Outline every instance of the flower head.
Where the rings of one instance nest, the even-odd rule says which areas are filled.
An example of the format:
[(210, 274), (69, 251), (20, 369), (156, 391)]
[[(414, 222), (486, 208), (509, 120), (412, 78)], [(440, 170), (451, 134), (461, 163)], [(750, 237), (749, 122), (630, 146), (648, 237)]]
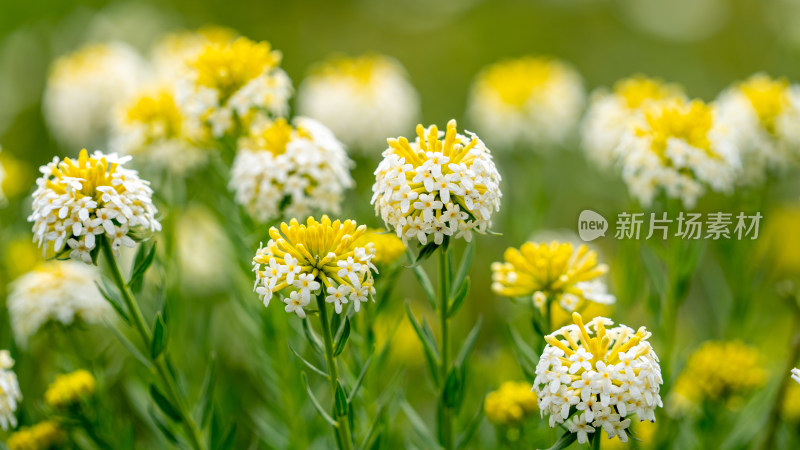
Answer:
[(610, 92), (604, 89), (599, 89), (593, 93), (590, 104), (581, 128), (582, 145), (590, 160), (602, 168), (608, 168), (617, 162), (620, 156), (620, 145), (622, 137), (635, 124), (644, 107), (653, 102), (684, 98), (683, 90), (681, 86), (641, 75), (635, 76), (618, 81)]
[(316, 211), (338, 213), (346, 189), (354, 185), (349, 173), (351, 162), (341, 144), (326, 127), (313, 119), (298, 117), (290, 124), (284, 119), (260, 121), (252, 126), (249, 136), (240, 140), (238, 152), (233, 164), (230, 186), (234, 189), (236, 201), (244, 206), (252, 216), (261, 221), (282, 217), (305, 217)]
[(342, 305), (351, 302), (355, 311), (359, 311), (361, 303), (368, 301), (375, 294), (372, 261), (375, 255), (374, 248), (356, 246), (356, 242), (366, 231), (366, 227), (351, 220), (333, 222), (326, 216), (322, 216), (320, 222), (309, 216), (305, 224), (301, 224), (295, 219), (280, 225), (280, 229), (273, 227), (269, 230), (270, 241), (258, 250), (252, 261), (256, 275), (256, 291), (267, 306), (275, 293), (288, 290), (289, 296), (283, 299), (287, 312), (293, 312), (301, 317), (305, 317), (304, 307), (309, 304), (312, 295), (321, 295), (321, 288), (327, 294), (325, 298), (328, 303), (333, 303), (338, 314), (342, 312)]
[(417, 140), (410, 143), (406, 138), (388, 139), (389, 147), (383, 154), (384, 158), (375, 171), (376, 181), (374, 185), (372, 202), (387, 226), (394, 230), (404, 243), (410, 239), (419, 241), (423, 245), (431, 241), (440, 245), (446, 236), (463, 237), (470, 241), (473, 230), (483, 233), (490, 227), (492, 213), (499, 210), (502, 193), (499, 188), (500, 177), (488, 149), (475, 134), (469, 133), (469, 137), (457, 133), (455, 119), (447, 123), (446, 133), (441, 133), (435, 125), (425, 128), (421, 125), (417, 125)]
[(0, 428), (5, 431), (18, 425), (15, 415), (19, 402), (22, 400), (22, 396), (16, 375), (13, 371), (14, 361), (7, 350), (0, 350)]
[(47, 404), (55, 408), (62, 408), (80, 402), (94, 394), (96, 386), (96, 381), (93, 375), (89, 372), (85, 370), (79, 370), (68, 374), (63, 374), (57, 375), (54, 382), (50, 385), (45, 393), (45, 400)]
[(641, 421), (655, 421), (655, 408), (661, 407), (660, 386), (663, 382), (658, 358), (647, 340), (650, 335), (643, 326), (637, 331), (623, 325), (607, 329), (614, 323), (609, 319), (598, 317), (584, 325), (581, 315), (574, 311), (573, 318), (575, 324), (566, 326), (545, 337), (547, 343), (536, 369), (536, 376), (533, 387), (539, 399), (538, 405), (543, 415), (548, 415), (551, 428), (566, 421), (568, 429), (577, 434), (579, 443), (587, 443), (589, 433), (598, 432), (602, 427), (611, 439), (617, 435), (622, 442), (629, 440), (626, 432), (634, 415)]
[(731, 408), (736, 408), (743, 396), (751, 393), (766, 383), (766, 372), (763, 366), (761, 352), (739, 341), (709, 341), (704, 343), (690, 355), (683, 370), (676, 380), (669, 399), (670, 410), (675, 413), (682, 413), (695, 407), (704, 401), (721, 402)]
[(288, 109), (288, 100), (292, 92), (291, 80), (279, 66), (281, 55), (266, 42), (255, 42), (242, 37), (229, 42), (208, 42), (187, 65), (187, 75), (178, 88), (178, 101), (192, 118), (209, 127), (211, 132), (217, 138), (234, 130), (237, 124), (246, 126), (258, 112), (266, 112), (273, 115), (281, 116), (286, 114)]
[(674, 99), (649, 103), (643, 110), (639, 123), (633, 126), (622, 139), (620, 150), (622, 157), (622, 173), (631, 193), (645, 205), (650, 205), (654, 197), (659, 191), (663, 191), (668, 197), (680, 199), (686, 207), (693, 207), (708, 185), (714, 191), (727, 192), (731, 190), (740, 166), (735, 140), (728, 129), (720, 123), (714, 106), (698, 100), (688, 101)]
[(111, 126), (111, 116), (109, 112), (121, 101), (134, 92), (147, 76), (145, 61), (127, 44), (114, 42), (103, 44), (96, 44), (85, 47), (71, 54), (58, 59), (52, 66), (43, 97), (43, 112), (48, 125), (56, 138), (71, 146), (101, 145), (104, 141)]
[(357, 57), (334, 57), (313, 70), (298, 89), (298, 108), (301, 114), (317, 119), (327, 126), (349, 146), (365, 152), (377, 147), (386, 136), (395, 135), (413, 126), (419, 114), (420, 106), (419, 96), (408, 80), (405, 70), (399, 62), (390, 57), (374, 54), (369, 54)]
[(78, 320), (88, 323), (98, 323), (113, 317), (113, 311), (106, 300), (101, 295), (95, 283), (98, 278), (96, 270), (81, 263), (70, 261), (51, 261), (39, 265), (36, 269), (21, 276), (13, 284), (8, 300), (11, 326), (17, 342), (24, 347), (30, 338), (45, 324), (52, 321), (68, 326)]
[(39, 168), (42, 175), (37, 181), (37, 188), (33, 195), (33, 212), (28, 219), (33, 225), (34, 238), (45, 251), (51, 246), (56, 253), (60, 253), (68, 245), (70, 257), (91, 264), (98, 248), (97, 240), (104, 237), (115, 251), (122, 246), (134, 247), (136, 237), (132, 233), (137, 230), (158, 231), (161, 227), (159, 222), (155, 219), (156, 209), (151, 200), (152, 192), (147, 181), (140, 179), (137, 172), (123, 167), (131, 157), (119, 157), (115, 154), (107, 154), (97, 151), (90, 156), (84, 148), (77, 159), (65, 158), (62, 162), (55, 156), (52, 162)]
[(151, 57), (156, 75), (160, 81), (171, 82), (186, 76), (189, 69), (188, 63), (197, 58), (198, 54), (209, 44), (217, 44), (222, 45), (229, 44), (237, 38), (237, 34), (234, 30), (217, 26), (208, 26), (192, 31), (182, 31), (170, 33), (160, 39), (154, 46)]
[(182, 173), (206, 161), (210, 144), (205, 130), (189, 120), (185, 113), (176, 102), (173, 90), (166, 86), (143, 88), (117, 111), (112, 134), (111, 147), (120, 153), (139, 156), (157, 166), (169, 169), (171, 173)]
[(501, 424), (508, 425), (519, 423), (537, 409), (537, 398), (535, 393), (531, 391), (530, 384), (526, 382), (521, 382), (509, 381), (502, 384), (499, 389), (491, 392), (487, 395), (484, 404), (484, 410), (488, 419), (495, 424)]
[(575, 127), (581, 115), (585, 97), (580, 75), (569, 65), (556, 59), (541, 57), (524, 57), (493, 64), (478, 75), (471, 90), (468, 106), (469, 117), (479, 131), (489, 143), (503, 147), (508, 147), (516, 143), (529, 144), (535, 146), (549, 146), (563, 142)]
[(393, 263), (401, 258), (405, 252), (405, 247), (402, 241), (394, 234), (388, 231), (380, 229), (368, 229), (356, 242), (356, 246), (361, 246), (366, 248), (372, 246), (375, 251), (374, 264), (379, 265), (388, 265)]
[(743, 183), (756, 183), (763, 180), (768, 171), (780, 171), (789, 163), (797, 163), (800, 157), (800, 133), (796, 125), (800, 119), (800, 87), (792, 85), (784, 78), (774, 79), (760, 72), (741, 82), (735, 84), (722, 93), (717, 101), (721, 121), (737, 134), (743, 165), (743, 177), (738, 180)]
[(65, 434), (58, 423), (52, 420), (48, 420), (39, 423), (31, 427), (26, 427), (22, 428), (11, 435), (7, 442), (9, 450), (45, 450), (59, 447), (65, 440)]
[(584, 244), (575, 249), (572, 244), (553, 241), (552, 243), (542, 243), (526, 242), (519, 250), (513, 247), (507, 249), (504, 256), (505, 262), (496, 262), (492, 264), (493, 291), (499, 295), (515, 298), (520, 297), (531, 298), (537, 307), (544, 307), (546, 302), (551, 301), (558, 304), (563, 309), (571, 312), (588, 301), (604, 304), (615, 303), (615, 296), (606, 293), (606, 286), (599, 278), (608, 271), (608, 266), (598, 263), (597, 253), (591, 250)]

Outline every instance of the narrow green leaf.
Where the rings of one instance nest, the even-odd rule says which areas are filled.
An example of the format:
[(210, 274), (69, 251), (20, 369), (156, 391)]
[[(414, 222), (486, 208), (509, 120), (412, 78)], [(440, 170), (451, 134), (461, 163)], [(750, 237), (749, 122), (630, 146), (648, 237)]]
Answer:
[(117, 338), (124, 347), (138, 360), (142, 363), (145, 367), (150, 368), (152, 367), (152, 362), (140, 352), (132, 342), (126, 337), (122, 334), (111, 324), (109, 324), (108, 327), (111, 331)]
[(465, 339), (464, 343), (455, 361), (455, 366), (460, 368), (464, 366), (466, 360), (473, 348), (482, 326), (483, 321), (482, 317), (479, 317), (478, 320)]
[(345, 320), (343, 328), (336, 338), (336, 341), (334, 349), (334, 357), (340, 355), (343, 351), (350, 335), (351, 327), (349, 318), (348, 316)]
[(169, 429), (161, 420), (157, 415), (152, 407), (148, 407), (148, 413), (158, 429), (165, 437), (172, 444), (177, 446), (178, 440), (174, 434)]
[(135, 291), (140, 290), (142, 280), (144, 275), (153, 262), (155, 257), (156, 248), (156, 244), (154, 241), (151, 245), (141, 244), (134, 261), (134, 263), (130, 279), (127, 285)]
[(438, 360), (439, 362), (438, 352), (435, 348), (435, 345), (431, 346), (431, 344), (428, 340), (421, 326), (412, 312), (408, 303), (406, 303), (406, 311), (413, 328), (422, 344), (427, 364), (430, 372), (434, 380), (436, 385), (439, 385)]
[(111, 289), (103, 278), (103, 284), (105, 285), (105, 289), (101, 286), (99, 282), (95, 281), (96, 286), (101, 294), (109, 303), (112, 307), (123, 320), (129, 325), (131, 325), (130, 318), (121, 300), (115, 295), (111, 295)]
[(459, 405), (462, 395), (462, 380), (460, 374), (460, 372), (457, 367), (452, 367), (447, 377), (442, 393), (442, 399), (444, 404), (449, 408), (454, 409)]
[(452, 283), (452, 292), (459, 292), (462, 287), (462, 285), (466, 280), (472, 265), (472, 264), (476, 250), (476, 240), (473, 240), (468, 243), (465, 248), (457, 271)]
[(301, 377), (306, 387), (307, 392), (312, 403), (312, 404), (325, 421), (329, 424), (334, 427), (338, 427), (337, 423), (325, 410), (317, 399), (312, 390), (309, 383), (308, 378), (305, 371), (301, 372)]
[(469, 443), (475, 432), (483, 421), (484, 413), (484, 405), (482, 400), (481, 403), (477, 410), (476, 414), (471, 418), (464, 430), (458, 437), (456, 441), (456, 448), (460, 449), (466, 447)]
[(233, 448), (235, 442), (236, 422), (232, 422), (229, 426), (223, 437), (216, 442), (212, 444), (212, 450), (228, 450)]
[(178, 410), (158, 389), (155, 385), (150, 385), (150, 392), (151, 396), (161, 411), (168, 417), (174, 421), (179, 423), (182, 419), (180, 414)]
[(530, 365), (535, 367), (538, 363), (538, 357), (536, 353), (524, 340), (514, 328), (510, 326), (509, 330), (513, 341), (516, 347), (520, 352), (521, 354)]
[(161, 313), (157, 313), (153, 330), (153, 336), (150, 347), (151, 359), (154, 360), (160, 356), (166, 347), (168, 338), (165, 324)]
[(425, 442), (429, 447), (427, 448), (440, 448), (438, 442), (434, 439), (423, 420), (406, 400), (402, 400), (400, 404), (401, 407), (412, 426), (418, 434)]
[(352, 403), (353, 400), (362, 383), (365, 376), (372, 360), (373, 354), (370, 355), (364, 364), (358, 378), (353, 386), (352, 390), (347, 399), (348, 403)]
[[(373, 438), (380, 433), (379, 429), (382, 428), (382, 423), (384, 418), (383, 413), (386, 403), (381, 401), (378, 406), (374, 415), (373, 414), (374, 419), (371, 424), (359, 449), (361, 450), (365, 450), (372, 447)], [(374, 439), (377, 440), (377, 437)]]
[[(411, 266), (412, 270), (415, 275), (427, 298), (427, 299), (435, 310), (437, 303), (437, 299), (436, 295), (435, 290), (431, 281), (427, 274), (423, 268), (419, 266)], [(413, 258), (409, 250), (409, 259)]]
[(199, 422), (202, 429), (208, 423), (213, 407), (213, 395), (216, 384), (216, 364), (217, 366), (216, 356), (212, 353), (206, 372), (201, 390), (201, 396), (198, 403), (198, 406), (200, 418)]
[(411, 258), (409, 259), (414, 261), (410, 267), (417, 267), (429, 258), (440, 246), (432, 242), (430, 242), (425, 245), (421, 247), (416, 258), (417, 259)]
[(547, 450), (561, 450), (568, 447), (577, 440), (577, 434), (567, 431), (559, 438), (553, 446)]
[(447, 313), (448, 317), (453, 317), (461, 306), (469, 291), (471, 282), (468, 276), (461, 285), (455, 296), (449, 306)]
[(302, 322), (304, 334), (307, 340), (313, 349), (319, 354), (324, 354), (322, 347), (322, 342), (312, 329), (310, 323), (308, 319), (304, 319)]
[(316, 373), (326, 378), (329, 376), (327, 372), (317, 367), (313, 364), (304, 358), (289, 344), (289, 347), (292, 353), (306, 365), (310, 369)]
[(337, 385), (334, 398), (335, 400), (335, 406), (334, 410), (336, 417), (340, 417), (347, 416), (349, 407), (347, 394), (346, 394), (345, 390), (340, 381), (337, 380)]

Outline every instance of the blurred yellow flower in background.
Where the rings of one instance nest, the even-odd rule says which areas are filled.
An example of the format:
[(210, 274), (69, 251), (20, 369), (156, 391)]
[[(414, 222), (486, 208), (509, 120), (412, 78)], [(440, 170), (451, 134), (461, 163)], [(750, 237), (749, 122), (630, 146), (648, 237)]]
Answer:
[(404, 254), (406, 249), (402, 241), (392, 232), (382, 229), (369, 228), (356, 242), (357, 246), (367, 247), (370, 243), (375, 249), (375, 257), (372, 261), (377, 265), (389, 265), (401, 258)]
[(378, 54), (367, 54), (356, 57), (335, 56), (312, 69), (312, 73), (303, 82), (298, 90), (298, 109), (300, 113), (320, 121), (330, 128), (341, 141), (355, 150), (378, 156), (385, 146), (385, 137), (400, 134), (413, 127), (418, 119), (420, 107), (419, 95), (409, 81), (404, 67), (393, 58)]
[(800, 423), (800, 384), (796, 383), (788, 383), (786, 393), (782, 401), (781, 418), (785, 421), (794, 424)]
[(471, 89), (468, 105), (468, 115), (478, 130), (491, 144), (506, 147), (517, 143), (546, 146), (562, 143), (575, 127), (582, 113), (585, 96), (580, 75), (567, 63), (553, 58), (528, 56), (521, 58), (499, 62), (490, 66), (478, 75)]
[(194, 31), (182, 31), (170, 33), (161, 38), (154, 46), (152, 53), (152, 59), (157, 78), (169, 82), (176, 80), (186, 73), (187, 68), (187, 62), (195, 58), (204, 47), (209, 44), (224, 44), (232, 42), (239, 35), (235, 30), (217, 26), (207, 26)]
[(678, 377), (673, 387), (668, 404), (671, 414), (682, 414), (698, 407), (705, 401), (724, 403), (729, 409), (738, 409), (745, 396), (766, 384), (767, 373), (763, 366), (763, 357), (760, 351), (739, 341), (707, 341), (691, 354), (682, 373)]
[(491, 392), (485, 397), (484, 408), (487, 417), (493, 424), (511, 425), (522, 421), (538, 409), (536, 393), (532, 392), (532, 384), (528, 382), (507, 381), (501, 385), (499, 389)]
[(59, 448), (65, 439), (65, 435), (58, 423), (52, 420), (48, 420), (39, 423), (31, 427), (24, 427), (11, 435), (7, 442), (9, 450), (46, 450), (54, 448)]
[[(5, 248), (4, 261), (5, 269), (9, 276), (9, 280), (13, 280), (19, 276), (30, 271), (38, 264), (44, 262), (41, 252), (27, 234), (23, 236), (10, 238)], [(52, 253), (46, 257), (53, 257)]]
[(620, 159), (619, 145), (623, 136), (636, 122), (642, 108), (655, 101), (684, 97), (683, 88), (679, 85), (640, 75), (634, 76), (620, 80), (614, 84), (612, 91), (608, 92), (607, 88), (600, 88), (593, 92), (591, 101), (581, 127), (582, 146), (590, 160), (602, 168), (609, 168)]
[(134, 92), (148, 78), (147, 63), (130, 45), (119, 42), (87, 45), (69, 55), (61, 57), (53, 63), (43, 98), (43, 113), (51, 132), (62, 142), (72, 147), (95, 147), (103, 144), (110, 129), (112, 115), (108, 112)]
[(50, 385), (45, 393), (45, 400), (47, 404), (55, 408), (63, 408), (73, 404), (78, 403), (94, 394), (96, 387), (96, 381), (93, 375), (86, 370), (79, 370), (68, 374), (61, 374), (57, 375), (54, 382)]
[(764, 225), (763, 239), (762, 244), (758, 246), (757, 252), (762, 260), (780, 277), (793, 277), (800, 276), (800, 234), (796, 232), (800, 227), (800, 204), (795, 203), (779, 206), (770, 212), (769, 219)]
[(606, 286), (599, 278), (609, 270), (605, 264), (598, 264), (598, 254), (582, 244), (576, 248), (570, 243), (554, 241), (550, 243), (527, 242), (518, 249), (511, 247), (505, 251), (504, 262), (493, 262), (492, 267), (492, 290), (499, 295), (512, 298), (531, 298), (535, 307), (542, 309), (549, 303), (559, 305), (568, 312), (574, 311), (587, 301), (605, 304), (615, 303), (615, 297), (607, 293)]

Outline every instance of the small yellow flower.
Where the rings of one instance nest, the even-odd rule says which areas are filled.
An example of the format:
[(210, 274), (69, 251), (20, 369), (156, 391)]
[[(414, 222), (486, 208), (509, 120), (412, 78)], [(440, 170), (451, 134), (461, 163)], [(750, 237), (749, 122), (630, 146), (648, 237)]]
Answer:
[(486, 397), (484, 404), (484, 409), (487, 417), (492, 423), (497, 424), (511, 425), (519, 422), (538, 409), (537, 402), (537, 396), (532, 390), (532, 383), (524, 382), (509, 381), (502, 384), (498, 390), (489, 393)]
[(56, 421), (48, 420), (39, 423), (29, 428), (23, 428), (11, 435), (7, 442), (9, 450), (45, 450), (59, 447), (65, 440), (65, 435)]
[(514, 298), (524, 297), (531, 298), (537, 308), (544, 308), (548, 302), (559, 304), (564, 310), (570, 312), (581, 306), (587, 301), (605, 304), (613, 303), (616, 298), (606, 293), (605, 285), (598, 279), (609, 270), (605, 264), (598, 264), (596, 252), (589, 250), (587, 246), (581, 244), (576, 250), (571, 243), (554, 242), (548, 243), (525, 242), (520, 249), (508, 248), (504, 255), (505, 262), (496, 262), (492, 264), (493, 291), (498, 295)]
[(305, 317), (304, 307), (309, 304), (312, 294), (317, 295), (321, 289), (325, 289), (327, 302), (334, 304), (337, 313), (342, 313), (343, 304), (353, 301), (355, 311), (359, 311), (361, 303), (370, 299), (374, 294), (373, 264), (374, 248), (359, 247), (356, 242), (366, 231), (366, 227), (350, 220), (332, 222), (328, 216), (323, 216), (319, 222), (310, 216), (304, 226), (295, 219), (280, 225), (280, 229), (273, 227), (269, 230), (270, 240), (266, 246), (259, 249), (253, 259), (254, 270), (257, 276), (256, 291), (267, 307), (274, 293), (287, 289), (291, 290), (289, 297), (283, 299), (286, 312), (295, 312), (301, 319)]
[(375, 250), (375, 257), (373, 262), (378, 265), (384, 265), (393, 263), (402, 257), (405, 252), (405, 247), (402, 241), (393, 233), (380, 229), (374, 229), (370, 228), (357, 240), (356, 245), (365, 247), (372, 245)]
[(683, 371), (679, 376), (672, 390), (670, 401), (670, 411), (681, 413), (706, 401), (721, 402), (734, 409), (740, 404), (743, 397), (766, 383), (766, 372), (763, 366), (761, 353), (755, 348), (738, 341), (708, 341), (701, 345), (689, 358)]
[(79, 402), (93, 395), (96, 388), (96, 381), (93, 375), (89, 372), (85, 370), (79, 370), (69, 374), (63, 374), (57, 375), (54, 382), (50, 385), (45, 393), (45, 400), (47, 404), (55, 408), (62, 408)]
[(781, 416), (783, 420), (795, 424), (800, 423), (800, 384), (793, 382), (788, 383), (786, 394), (782, 402)]

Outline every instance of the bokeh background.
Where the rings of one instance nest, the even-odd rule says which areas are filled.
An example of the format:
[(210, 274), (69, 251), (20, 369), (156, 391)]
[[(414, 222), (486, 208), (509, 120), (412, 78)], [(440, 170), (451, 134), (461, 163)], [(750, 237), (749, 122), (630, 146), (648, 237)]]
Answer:
[[(759, 71), (800, 80), (800, 0), (659, 0), (373, 1), (103, 1), (5, 0), (0, 3), (0, 142), (7, 178), (3, 190), (10, 199), (0, 213), (2, 263), (0, 300), (6, 297), (8, 283), (37, 264), (40, 257), (29, 245), (29, 197), (38, 167), (56, 155), (74, 156), (79, 149), (64, 148), (50, 136), (41, 114), (41, 100), (50, 62), (90, 41), (123, 40), (144, 52), (166, 32), (220, 24), (252, 39), (269, 41), (284, 54), (282, 65), (297, 86), (315, 63), (334, 53), (358, 54), (371, 51), (392, 55), (405, 66), (422, 99), (422, 122), (442, 125), (452, 117), (469, 128), (465, 115), (468, 87), (482, 67), (505, 58), (533, 54), (551, 55), (571, 63), (582, 75), (587, 92), (638, 72), (683, 84), (690, 96), (710, 100), (729, 84)], [(266, 311), (250, 289), (252, 281), (236, 264), (247, 266), (249, 255), (230, 241), (225, 217), (239, 216), (238, 211), (215, 211), (190, 191), (184, 210), (161, 213), (180, 224), (174, 237), (182, 259), (181, 272), (207, 274), (193, 279), (161, 268), (153, 278), (167, 286), (165, 300), (153, 290), (145, 303), (151, 312), (166, 300), (173, 325), (173, 355), (185, 375), (184, 386), (191, 396), (200, 389), (207, 364), (219, 364), (217, 399), (220, 421), (237, 422), (237, 448), (325, 448), (332, 444), (326, 425), (304, 398), (299, 373), (302, 367), (289, 352), (286, 341), (303, 350), (302, 330), (277, 307)], [(795, 173), (770, 183), (764, 192), (705, 196), (698, 211), (760, 211), (764, 217), (757, 241), (700, 242), (698, 268), (677, 318), (675, 353), (663, 393), (666, 399), (673, 378), (694, 349), (708, 339), (739, 339), (759, 349), (767, 378), (757, 394), (703, 406), (704, 417), (670, 419), (661, 409), (656, 426), (661, 434), (634, 444), (644, 448), (758, 448), (763, 442), (779, 386), (788, 374), (791, 338), (798, 329), (797, 309), (786, 302), (779, 287), (800, 274), (800, 187)], [(577, 135), (562, 146), (542, 151), (521, 148), (497, 156), (505, 198), (494, 228), (503, 235), (480, 237), (472, 275), (472, 291), (455, 326), (454, 337), (463, 337), (479, 317), (485, 321), (473, 358), (463, 422), (479, 409), (483, 396), (507, 380), (526, 380), (511, 329), (535, 348), (529, 309), (492, 294), (489, 264), (502, 258), (503, 249), (531, 239), (574, 239), (579, 212), (589, 207), (611, 219), (621, 212), (637, 210), (619, 177), (594, 168), (580, 152)], [(100, 382), (99, 406), (120, 447), (156, 448), (165, 445), (149, 416), (146, 386), (136, 381), (141, 370), (102, 327), (52, 328), (40, 333), (28, 349), (14, 352), (25, 399), (19, 416), (23, 424), (35, 423), (43, 414), (36, 401), (55, 374), (80, 367), (90, 367)], [(394, 330), (389, 360), (366, 384), (375, 403), (366, 406), (365, 417), (378, 414), (378, 405), (387, 398), (404, 398), (433, 423), (432, 387), (426, 385), (422, 352), (403, 315), (403, 303), (409, 301), (418, 315), (433, 316), (410, 274), (404, 273), (400, 285), (374, 316), (374, 335), (361, 338), (381, 345)], [(657, 352), (667, 339), (659, 334), (658, 277), (670, 277), (669, 268), (660, 262), (659, 243), (617, 241), (609, 235), (591, 244), (610, 266), (609, 283), (618, 301), (606, 314), (633, 327), (648, 326)], [(548, 447), (559, 436), (534, 414), (519, 431), (482, 423), (470, 447)], [(342, 215), (377, 227), (369, 198), (380, 147), (371, 156), (354, 155), (356, 187), (349, 195)], [(396, 401), (379, 411), (385, 426), (380, 447), (424, 446)], [(775, 447), (788, 449), (800, 445), (799, 411), (780, 413)], [(4, 307), (0, 317), (0, 348), (14, 348)], [(245, 241), (255, 245), (266, 230), (255, 228)], [(197, 261), (197, 255), (212, 255), (211, 260)]]

